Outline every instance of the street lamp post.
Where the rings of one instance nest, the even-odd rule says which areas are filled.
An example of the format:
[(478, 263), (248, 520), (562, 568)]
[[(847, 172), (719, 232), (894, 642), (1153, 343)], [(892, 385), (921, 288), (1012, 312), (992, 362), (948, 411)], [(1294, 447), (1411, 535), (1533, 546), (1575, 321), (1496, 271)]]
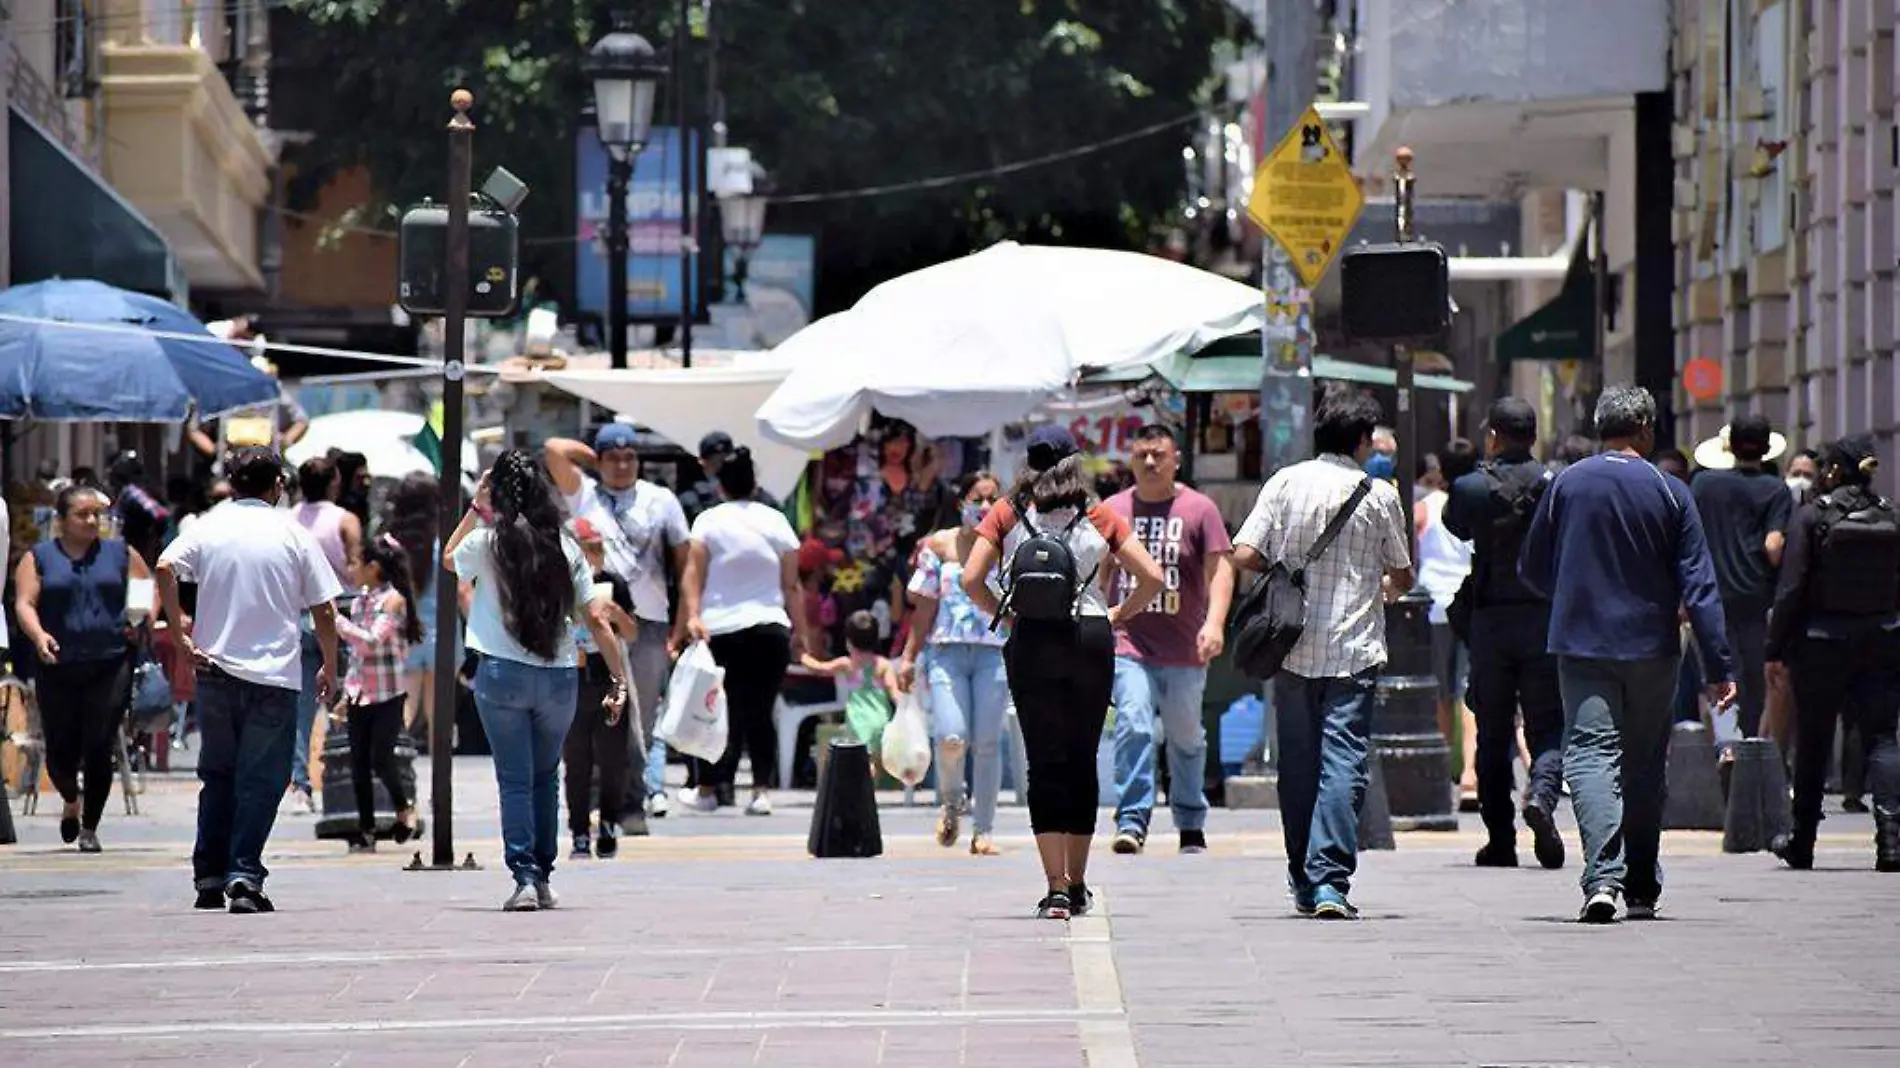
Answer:
[(764, 170), (755, 163), (751, 169), (751, 188), (749, 192), (729, 194), (720, 198), (721, 235), (724, 243), (738, 250), (734, 267), (735, 302), (742, 304), (746, 301), (745, 284), (748, 278), (750, 257), (763, 240), (767, 207), (770, 193), (770, 182)]
[(583, 68), (593, 82), (597, 134), (609, 160), (608, 190), (609, 210), (607, 247), (609, 255), (608, 327), (611, 367), (623, 370), (627, 365), (627, 308), (629, 229), (626, 204), (634, 161), (649, 140), (653, 109), (659, 81), (667, 72), (649, 41), (629, 29), (626, 15), (615, 13), (614, 30), (595, 43)]

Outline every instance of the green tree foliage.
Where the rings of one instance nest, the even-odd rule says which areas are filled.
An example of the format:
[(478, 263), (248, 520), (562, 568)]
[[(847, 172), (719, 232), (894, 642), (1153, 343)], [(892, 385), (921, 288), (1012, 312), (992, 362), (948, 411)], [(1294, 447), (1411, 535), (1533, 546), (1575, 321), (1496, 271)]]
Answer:
[[(1207, 103), (1219, 44), (1250, 31), (1225, 0), (715, 0), (719, 87), (731, 143), (747, 145), (772, 172), (780, 193), (833, 192), (1000, 166), (1181, 118)], [(669, 52), (679, 11), (677, 0), (292, 0), (272, 30), (279, 63), (276, 125), (318, 134), (295, 158), (301, 202), (340, 168), (367, 166), (380, 203), (365, 206), (366, 222), (388, 226), (387, 208), (444, 188), (443, 128), (450, 89), (467, 85), (477, 96), (476, 169), (504, 164), (534, 187), (523, 217), (526, 267), (556, 282), (572, 275), (573, 143), (590, 93), (580, 66), (590, 43), (608, 27), (608, 8), (628, 12), (638, 30)], [(1149, 224), (1179, 208), (1186, 125), (1059, 164), (927, 190), (774, 207), (772, 228), (819, 234), (822, 305), (846, 306), (880, 280), (1005, 238), (1128, 247), (1144, 245)], [(706, 42), (694, 40), (689, 78), (691, 115), (704, 106)], [(663, 85), (655, 124), (674, 122), (676, 93)]]

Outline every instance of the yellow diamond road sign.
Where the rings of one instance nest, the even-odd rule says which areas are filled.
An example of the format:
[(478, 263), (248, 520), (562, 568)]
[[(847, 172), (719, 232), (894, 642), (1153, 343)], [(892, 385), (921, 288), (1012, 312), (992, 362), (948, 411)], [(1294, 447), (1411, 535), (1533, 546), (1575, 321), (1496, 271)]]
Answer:
[(1364, 197), (1340, 147), (1316, 110), (1310, 106), (1297, 124), (1282, 139), (1256, 173), (1248, 208), (1249, 218), (1286, 250), (1296, 272), (1308, 289), (1317, 285), (1347, 238), (1362, 209)]

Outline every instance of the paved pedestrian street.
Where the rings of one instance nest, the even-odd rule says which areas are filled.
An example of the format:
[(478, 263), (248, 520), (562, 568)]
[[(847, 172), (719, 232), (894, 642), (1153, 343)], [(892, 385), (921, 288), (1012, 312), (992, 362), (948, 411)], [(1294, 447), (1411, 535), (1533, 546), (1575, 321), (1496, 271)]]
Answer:
[(1900, 1064), (1900, 878), (1873, 874), (1865, 817), (1832, 817), (1815, 874), (1785, 872), (1767, 856), (1721, 856), (1716, 835), (1671, 834), (1663, 920), (1592, 929), (1576, 924), (1576, 863), (1565, 872), (1472, 870), (1477, 834), (1403, 835), (1397, 851), (1365, 856), (1356, 895), (1364, 921), (1325, 925), (1290, 914), (1274, 814), (1215, 812), (1210, 855), (1179, 858), (1162, 814), (1148, 856), (1097, 858), (1098, 914), (1063, 925), (1029, 918), (1040, 887), (1022, 809), (1003, 809), (1000, 859), (938, 849), (930, 839), (931, 809), (886, 807), (884, 858), (818, 861), (803, 855), (810, 796), (785, 795), (775, 817), (672, 815), (610, 862), (562, 863), (557, 911), (503, 915), (492, 784), (482, 760), (458, 761), (458, 842), (487, 866), (481, 872), (403, 873), (407, 852), (353, 858), (311, 837), (309, 817), (282, 817), (269, 858), (277, 914), (243, 917), (190, 909), (191, 782), (154, 780), (135, 818), (115, 806), (101, 830), (108, 852), (84, 857), (58, 847), (54, 804), (19, 820), (23, 843), (0, 851), (0, 1061), (17, 1065), (370, 1066), (807, 1066), (1197, 1068), (1293, 1066), (1881, 1066)]

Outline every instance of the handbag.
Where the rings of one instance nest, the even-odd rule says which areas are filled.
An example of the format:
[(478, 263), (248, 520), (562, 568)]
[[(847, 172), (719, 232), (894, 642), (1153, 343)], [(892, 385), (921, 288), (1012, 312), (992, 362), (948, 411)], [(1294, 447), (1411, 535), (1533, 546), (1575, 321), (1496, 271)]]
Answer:
[(1373, 488), (1369, 477), (1363, 479), (1295, 566), (1277, 560), (1239, 603), (1230, 620), (1228, 645), (1233, 649), (1235, 667), (1251, 677), (1265, 681), (1279, 673), (1284, 662), (1304, 632), (1306, 613), (1306, 573), (1338, 536), (1350, 515)]
[(132, 675), (130, 702), (134, 722), (142, 724), (155, 720), (169, 719), (173, 714), (172, 687), (160, 663), (146, 651), (142, 651)]

